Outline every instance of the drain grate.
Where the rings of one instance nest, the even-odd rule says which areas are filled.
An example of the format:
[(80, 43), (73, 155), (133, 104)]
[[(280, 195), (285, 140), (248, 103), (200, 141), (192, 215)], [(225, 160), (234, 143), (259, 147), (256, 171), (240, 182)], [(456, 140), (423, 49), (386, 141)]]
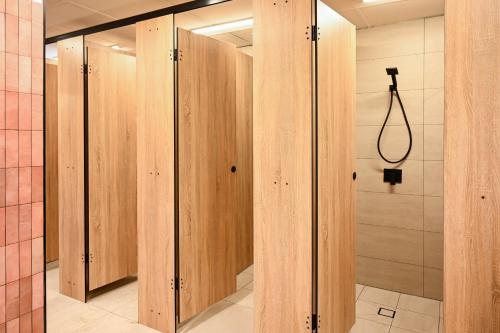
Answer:
[(382, 308), (379, 308), (378, 315), (391, 318), (394, 318), (395, 316), (396, 311), (384, 308), (380, 307)]

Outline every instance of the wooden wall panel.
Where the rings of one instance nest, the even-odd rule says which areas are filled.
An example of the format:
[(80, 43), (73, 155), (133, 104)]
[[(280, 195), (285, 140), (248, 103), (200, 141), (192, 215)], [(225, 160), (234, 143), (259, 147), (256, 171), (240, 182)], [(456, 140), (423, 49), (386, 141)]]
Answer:
[(88, 134), (89, 166), (89, 252), (90, 256), (89, 273), (89, 290), (93, 290), (116, 281), (135, 274), (137, 270), (137, 213), (136, 190), (136, 63), (135, 57), (100, 48), (88, 47), (88, 62), (89, 66), (88, 85), (88, 116), (89, 130)]
[(445, 215), (444, 320), (445, 332), (489, 333), (500, 332), (500, 123), (500, 2), (496, 0), (475, 1), (471, 0), (447, 0), (445, 11), (445, 177), (444, 185)]
[(238, 203), (237, 215), (236, 242), (237, 249), (236, 252), (236, 272), (241, 272), (253, 264), (253, 125), (253, 61), (252, 57), (241, 52), (237, 52), (236, 59), (236, 125), (237, 159)]
[(236, 231), (237, 190), (236, 173), (231, 173), (231, 168), (236, 165), (236, 88), (235, 84), (236, 66), (236, 48), (232, 45), (186, 31), (178, 28), (179, 66), (178, 78), (179, 110), (179, 272), (181, 281), (180, 300), (180, 318), (181, 322), (197, 314), (236, 291), (236, 267), (235, 263), (236, 247), (235, 241)]
[(65, 295), (83, 301), (85, 300), (85, 265), (82, 259), (84, 252), (84, 143), (83, 62), (83, 37), (77, 37), (58, 42), (58, 186), (59, 228), (59, 258), (60, 292)]
[(254, 0), (254, 76), (253, 80), (254, 94), (254, 160), (255, 296), (255, 333), (286, 332), (311, 332), (311, 326), (307, 320), (312, 314), (312, 123), (312, 45), (310, 35), (312, 20), (311, 0), (291, 1)]
[(318, 104), (318, 298), (319, 332), (332, 333), (348, 333), (355, 322), (355, 241), (355, 192), (353, 176), (354, 168), (354, 136), (356, 97), (356, 27), (350, 23), (321, 1), (318, 1), (317, 13), (318, 27), (321, 34), (318, 44), (318, 70), (317, 74)]
[(171, 15), (141, 22), (136, 24), (137, 64), (137, 180), (138, 246), (139, 318), (140, 323), (165, 333), (175, 333), (175, 298), (173, 284), (175, 275), (174, 244), (174, 105), (174, 67), (172, 55), (174, 42), (173, 17)]
[(46, 156), (45, 160), (46, 198), (46, 262), (52, 262), (58, 260), (59, 256), (59, 231), (58, 208), (58, 118), (58, 91), (57, 80), (58, 72), (56, 63), (46, 63), (45, 68), (45, 138), (46, 142), (45, 151)]

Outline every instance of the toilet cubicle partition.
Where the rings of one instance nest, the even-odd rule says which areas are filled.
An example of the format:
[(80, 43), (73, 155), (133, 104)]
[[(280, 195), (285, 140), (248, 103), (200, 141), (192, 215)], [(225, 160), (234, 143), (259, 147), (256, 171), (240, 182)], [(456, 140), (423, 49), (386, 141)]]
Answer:
[(58, 146), (59, 250), (60, 290), (62, 294), (85, 302), (89, 292), (129, 276), (133, 276), (137, 272), (136, 191), (135, 68), (135, 58), (106, 49), (85, 46), (84, 37), (76, 37), (58, 42)]
[(255, 286), (255, 332), (305, 332), (348, 333), (355, 320), (355, 238), (353, 161), (354, 157), (353, 136), (355, 109), (355, 27), (322, 2), (314, 0), (292, 1), (280, 1), (254, 0), (255, 27), (254, 36), (254, 114)]

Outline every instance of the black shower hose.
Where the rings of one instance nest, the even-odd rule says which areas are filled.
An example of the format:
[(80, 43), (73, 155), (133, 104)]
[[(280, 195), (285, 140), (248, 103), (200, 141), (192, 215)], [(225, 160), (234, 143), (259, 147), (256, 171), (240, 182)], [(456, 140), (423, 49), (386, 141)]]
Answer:
[[(391, 94), (390, 106), (388, 112), (383, 125), (379, 134), (377, 146), (379, 154), (382, 158), (385, 161), (392, 164), (396, 164), (402, 162), (407, 159), (411, 151), (412, 147), (412, 134), (405, 110), (398, 91), (397, 89), (392, 89), (390, 90)], [(401, 108), (408, 131), (409, 137), (409, 145), (408, 150), (404, 157), (396, 161), (392, 161), (386, 158), (383, 154), (380, 147), (380, 141), (390, 116), (392, 109), (394, 98), (394, 93), (395, 93)]]

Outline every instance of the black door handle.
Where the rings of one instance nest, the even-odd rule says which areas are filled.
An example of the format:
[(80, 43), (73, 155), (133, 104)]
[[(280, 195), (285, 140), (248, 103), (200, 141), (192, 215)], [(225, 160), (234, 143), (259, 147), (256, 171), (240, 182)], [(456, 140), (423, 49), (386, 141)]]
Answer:
[(237, 169), (236, 166), (232, 166), (231, 168), (231, 172), (234, 173), (236, 173)]

